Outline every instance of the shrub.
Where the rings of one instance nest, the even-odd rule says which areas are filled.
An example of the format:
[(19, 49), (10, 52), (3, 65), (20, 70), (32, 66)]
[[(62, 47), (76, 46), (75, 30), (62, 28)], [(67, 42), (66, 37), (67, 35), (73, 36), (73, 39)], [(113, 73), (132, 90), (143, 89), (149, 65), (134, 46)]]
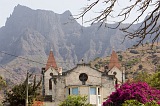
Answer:
[(154, 101), (148, 102), (144, 104), (143, 104), (136, 100), (127, 100), (121, 105), (124, 106), (160, 106)]
[(148, 102), (143, 106), (160, 106), (160, 105), (155, 102), (156, 101), (150, 101), (152, 102)]
[(139, 67), (139, 71), (140, 70), (144, 67), (140, 64), (138, 67)]
[(155, 89), (150, 87), (147, 83), (143, 82), (128, 82), (120, 86), (120, 88), (116, 89), (116, 91), (111, 94), (108, 98), (103, 104), (103, 106), (110, 106), (111, 103), (112, 105), (113, 106), (122, 106), (123, 103), (127, 100), (132, 100), (132, 99), (136, 100), (141, 103), (146, 104), (144, 103), (150, 102), (154, 100), (158, 103), (159, 101), (160, 103), (160, 90)]
[(143, 106), (143, 104), (136, 100), (127, 100), (121, 105), (124, 106)]
[(67, 100), (65, 100), (58, 105), (61, 106), (93, 106), (90, 104), (85, 102), (87, 101), (87, 96), (74, 95), (70, 95), (65, 99)]
[(140, 82), (139, 81), (148, 83), (148, 85), (152, 87), (160, 90), (160, 72), (157, 72), (153, 74), (149, 74), (146, 72), (140, 72), (142, 73), (138, 73), (138, 74), (134, 79), (134, 81)]
[(136, 54), (140, 54), (139, 53), (137, 50), (130, 50), (130, 53)]
[(122, 61), (123, 57), (122, 55), (118, 55), (118, 60), (121, 61)]
[(97, 64), (96, 64), (93, 66), (97, 69), (99, 69), (101, 67)]

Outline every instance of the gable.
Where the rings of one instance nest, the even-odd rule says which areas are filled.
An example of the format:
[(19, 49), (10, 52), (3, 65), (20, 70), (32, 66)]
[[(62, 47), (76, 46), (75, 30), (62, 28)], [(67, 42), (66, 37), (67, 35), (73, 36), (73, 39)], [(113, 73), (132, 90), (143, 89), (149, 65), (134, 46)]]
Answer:
[(47, 70), (46, 70), (45, 74), (44, 72), (45, 76), (50, 76), (50, 73), (53, 73), (53, 75), (58, 75), (58, 71), (56, 70), (52, 67), (51, 67)]
[(80, 73), (87, 73), (91, 75), (100, 74), (99, 76), (101, 76), (102, 72), (91, 67), (90, 68), (90, 64), (78, 64), (77, 66), (72, 69), (67, 71), (68, 72), (64, 72), (65, 74), (65, 75), (77, 73), (77, 74)]
[(85, 73), (88, 77), (87, 82), (86, 80), (86, 85), (99, 85), (101, 84), (101, 80), (102, 72), (99, 71), (90, 67), (89, 65), (77, 65), (77, 67), (76, 67), (71, 70), (67, 72), (66, 73), (65, 77), (66, 81), (66, 85), (82, 85), (82, 81), (80, 81), (79, 76), (80, 78), (80, 74)]
[[(116, 66), (114, 67), (109, 71), (108, 70), (108, 75), (115, 75), (115, 77), (119, 80), (117, 81), (122, 82), (122, 72), (123, 71), (119, 70)], [(114, 74), (115, 73), (117, 74)]]
[(114, 75), (114, 72), (119, 73), (121, 73), (121, 69), (120, 71), (119, 68), (118, 69), (115, 65), (113, 68), (108, 71), (108, 75)]

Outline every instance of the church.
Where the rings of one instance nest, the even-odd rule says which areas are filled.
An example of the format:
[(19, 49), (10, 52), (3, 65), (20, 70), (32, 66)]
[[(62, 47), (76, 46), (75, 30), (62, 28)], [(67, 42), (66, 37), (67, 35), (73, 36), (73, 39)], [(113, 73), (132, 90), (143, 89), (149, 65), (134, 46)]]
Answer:
[(48, 103), (48, 106), (52, 105), (57, 106), (62, 101), (69, 95), (87, 95), (88, 99), (86, 101), (94, 106), (101, 106), (102, 102), (106, 100), (109, 95), (114, 91), (115, 91), (115, 88), (114, 88), (116, 84), (122, 84), (124, 81), (125, 76), (124, 75), (119, 62), (118, 61), (118, 57), (115, 51), (112, 51), (112, 52), (109, 65), (105, 67), (105, 71), (103, 72), (93, 68), (88, 64), (84, 63), (78, 64), (72, 69), (65, 72), (64, 73), (62, 67), (58, 67), (52, 51), (50, 51), (47, 63), (45, 68), (42, 68), (42, 95), (44, 96), (44, 100), (47, 105)]

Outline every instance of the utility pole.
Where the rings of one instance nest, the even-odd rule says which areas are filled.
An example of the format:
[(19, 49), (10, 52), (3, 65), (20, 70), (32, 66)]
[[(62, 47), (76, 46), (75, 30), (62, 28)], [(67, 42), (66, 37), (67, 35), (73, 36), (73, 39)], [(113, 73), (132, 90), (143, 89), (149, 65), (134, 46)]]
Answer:
[(28, 82), (29, 76), (29, 72), (27, 70), (27, 74), (26, 83), (26, 102), (25, 106), (28, 106)]
[(125, 81), (125, 77), (126, 67), (125, 62), (123, 66), (124, 68), (122, 70), (122, 85)]
[(124, 73), (122, 69), (122, 85), (124, 82)]
[(44, 98), (45, 94), (45, 89), (44, 78), (44, 74), (45, 68), (42, 68), (42, 94)]

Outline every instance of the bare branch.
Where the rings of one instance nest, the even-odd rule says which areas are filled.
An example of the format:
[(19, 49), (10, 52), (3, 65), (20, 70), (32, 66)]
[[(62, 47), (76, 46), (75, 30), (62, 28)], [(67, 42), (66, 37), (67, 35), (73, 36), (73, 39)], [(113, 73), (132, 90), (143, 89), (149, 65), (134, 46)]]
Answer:
[[(106, 20), (110, 17), (114, 18), (117, 17), (121, 17), (121, 20), (119, 20), (117, 26), (111, 29), (115, 29), (118, 28), (125, 33), (124, 41), (126, 37), (131, 39), (138, 38), (138, 41), (136, 45), (142, 44), (144, 40), (147, 36), (149, 36), (153, 43), (158, 40), (159, 40), (160, 30), (160, 21), (159, 23), (160, 17), (160, 2), (159, 0), (155, 0), (153, 3), (153, 0), (127, 0), (132, 4), (123, 8), (122, 9), (118, 14), (117, 16), (112, 15), (113, 12), (117, 10), (114, 10), (116, 5), (118, 4), (119, 6), (118, 0), (97, 0), (96, 1), (92, 3), (88, 6), (84, 8), (83, 12), (78, 15), (77, 19), (82, 18), (83, 20), (83, 17), (97, 5), (101, 2), (105, 4), (106, 6), (100, 13), (99, 11), (99, 15), (85, 22), (91, 22), (91, 26), (94, 23), (101, 23), (100, 26), (101, 27), (104, 23), (108, 28), (112, 28), (106, 25), (106, 24), (108, 20)], [(139, 14), (137, 16), (129, 25), (122, 28), (120, 28), (121, 24), (127, 20), (129, 18), (131, 18), (130, 15), (135, 9)], [(132, 29), (132, 26), (137, 22), (139, 22), (139, 20), (142, 16), (146, 14), (146, 12), (151, 6), (153, 9), (139, 26), (137, 29)]]

